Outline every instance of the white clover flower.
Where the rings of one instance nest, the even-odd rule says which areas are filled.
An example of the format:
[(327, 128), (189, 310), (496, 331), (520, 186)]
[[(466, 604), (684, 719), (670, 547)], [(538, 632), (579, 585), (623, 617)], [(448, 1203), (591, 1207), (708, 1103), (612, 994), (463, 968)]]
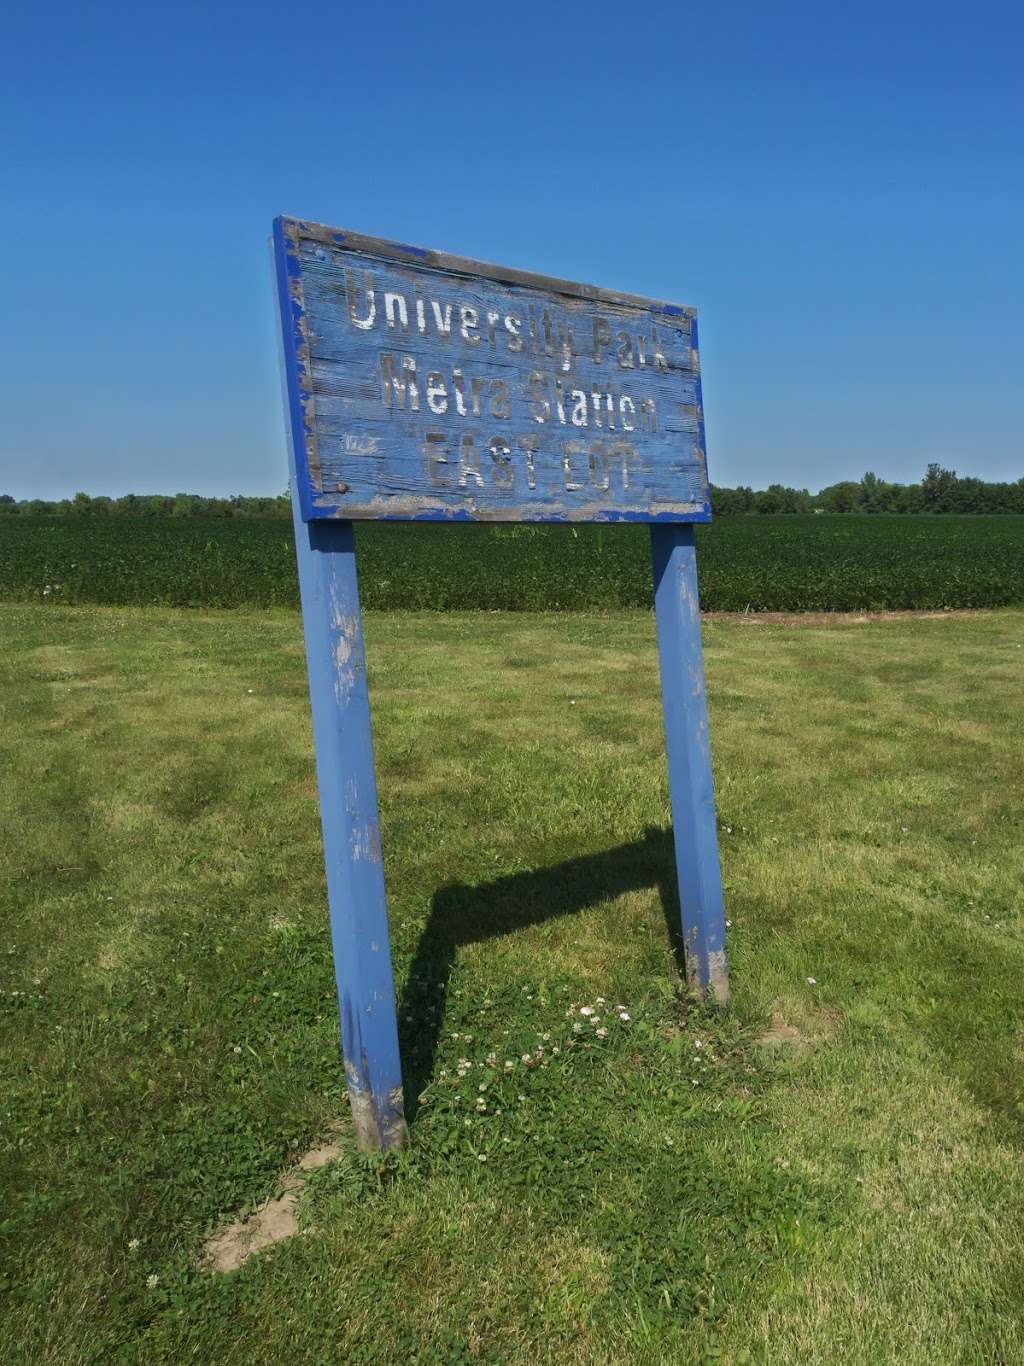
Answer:
[(699, 1040), (695, 1040), (694, 1045), (695, 1049), (699, 1050), (703, 1048), (703, 1044), (701, 1040), (697, 1039)]
[(140, 1247), (140, 1240), (137, 1238), (131, 1238), (127, 1244), (129, 1251), (134, 1252)]
[(608, 1032), (607, 1028), (603, 1027), (596, 1030), (596, 1036), (599, 1038), (603, 1038), (607, 1037)]
[(488, 1160), (486, 1154), (480, 1153), (482, 1154), (478, 1154), (478, 1160), (481, 1162), (485, 1162)]
[(481, 1083), (478, 1087), (479, 1092), (484, 1092), (487, 1088), (487, 1083)]
[(521, 1056), (521, 1060), (524, 1064), (528, 1064), (531, 1060), (531, 1056), (529, 1053), (525, 1053)]
[(579, 1013), (585, 1017), (589, 1017), (593, 1015), (594, 1011), (593, 1007), (588, 1006), (580, 1007)]
[(623, 1010), (619, 1012), (618, 1018), (623, 1022), (629, 1022), (631, 1017), (626, 1011)]
[(810, 976), (806, 979), (808, 986), (816, 986), (817, 982), (815, 978)]
[(578, 1033), (582, 1032), (582, 1026), (579, 1022), (575, 1022), (572, 1027), (574, 1033)]
[(155, 1288), (159, 1283), (159, 1276), (154, 1273), (148, 1276), (146, 1282), (147, 1287), (151, 1289)]
[(550, 1032), (546, 1032), (541, 1035), (542, 1040), (546, 1042), (550, 1040), (551, 1036)]
[(605, 998), (601, 997), (596, 997), (596, 1004), (600, 1006), (605, 1006)]

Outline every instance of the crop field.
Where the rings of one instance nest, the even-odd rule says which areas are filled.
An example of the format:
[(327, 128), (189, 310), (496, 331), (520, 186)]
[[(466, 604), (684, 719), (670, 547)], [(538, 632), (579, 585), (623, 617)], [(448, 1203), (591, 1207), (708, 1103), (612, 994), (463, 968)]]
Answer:
[[(648, 1363), (1015, 1363), (1024, 1360), (1024, 727), (1024, 611), (779, 625), (729, 617), (706, 622), (705, 639), (733, 995), (725, 1012), (697, 1008), (680, 989), (674, 879), (653, 625), (650, 613), (368, 613), (367, 642), (411, 1147), (384, 1160), (355, 1152), (346, 1118), (299, 618), (293, 611), (78, 607), (41, 602), (0, 606), (0, 1189), (0, 1340), (4, 1364), (105, 1362)], [(225, 1275), (210, 1269), (203, 1247), (211, 1234), (275, 1194), (306, 1152), (328, 1138), (338, 1150), (297, 1196), (298, 1231)]]
[[(698, 530), (702, 605), (706, 610), (802, 612), (996, 607), (1024, 602), (1024, 518), (1017, 516), (908, 516), (798, 515), (724, 518)], [(297, 589), (291, 525), (286, 520), (115, 517), (24, 517), (0, 518), (0, 601), (225, 607), (296, 605)], [(648, 535), (644, 527), (424, 526), (376, 523), (357, 529), (363, 605), (376, 610), (602, 610), (650, 605), (652, 593)]]

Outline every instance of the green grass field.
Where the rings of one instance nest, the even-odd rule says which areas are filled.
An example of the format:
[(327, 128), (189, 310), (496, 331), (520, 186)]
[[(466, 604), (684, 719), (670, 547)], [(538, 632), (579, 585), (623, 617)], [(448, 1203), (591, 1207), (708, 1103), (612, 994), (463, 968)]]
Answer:
[[(727, 516), (697, 530), (702, 605), (705, 610), (782, 612), (999, 607), (1024, 603), (1024, 516), (922, 516)], [(0, 516), (0, 601), (213, 607), (298, 606), (295, 555), (290, 523), (280, 518), (254, 519)], [(363, 606), (373, 610), (608, 610), (651, 605), (652, 591), (648, 530), (641, 526), (503, 526), (370, 523), (356, 529)]]
[[(412, 1147), (383, 1161), (354, 1153), (345, 1122), (299, 619), (294, 613), (64, 608), (50, 603), (2, 608), (0, 830), (2, 1067), (0, 1333), (4, 1362), (1015, 1363), (1024, 1360), (1024, 708), (1024, 612), (797, 626), (715, 619), (704, 628), (734, 997), (723, 1015), (694, 1008), (680, 992), (653, 621), (647, 613), (368, 616), (368, 651)], [(203, 1238), (239, 1210), (268, 1196), (300, 1152), (340, 1123), (341, 1157), (307, 1182), (299, 1233), (224, 1277), (201, 1266)]]

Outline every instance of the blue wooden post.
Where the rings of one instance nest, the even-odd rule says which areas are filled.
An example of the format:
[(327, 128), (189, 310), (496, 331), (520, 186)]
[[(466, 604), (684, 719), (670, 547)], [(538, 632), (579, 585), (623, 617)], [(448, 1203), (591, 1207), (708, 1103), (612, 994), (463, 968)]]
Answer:
[(331, 926), (346, 1076), (357, 1143), (364, 1148), (385, 1149), (403, 1146), (406, 1136), (401, 1073), (363, 637), (357, 583), (353, 529), (350, 521), (303, 521), (295, 499), (295, 527)]
[(722, 887), (717, 838), (701, 636), (693, 524), (663, 523), (651, 525), (656, 615), (666, 741), (683, 938), (690, 986), (723, 1005), (729, 994)]

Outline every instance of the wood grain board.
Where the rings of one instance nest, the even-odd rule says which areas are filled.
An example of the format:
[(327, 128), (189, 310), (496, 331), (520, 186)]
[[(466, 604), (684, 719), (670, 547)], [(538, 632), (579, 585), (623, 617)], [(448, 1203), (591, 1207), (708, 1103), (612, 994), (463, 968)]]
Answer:
[(690, 522), (710, 520), (695, 310), (410, 247), (285, 217), (275, 222), (274, 242), (285, 368), (300, 507), (304, 519), (401, 519), (507, 521)]

